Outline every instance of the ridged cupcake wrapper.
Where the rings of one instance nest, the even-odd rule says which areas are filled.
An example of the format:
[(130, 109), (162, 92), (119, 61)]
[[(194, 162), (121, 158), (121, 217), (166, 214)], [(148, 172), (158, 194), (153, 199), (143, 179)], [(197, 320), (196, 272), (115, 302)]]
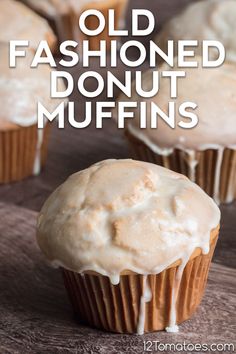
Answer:
[[(37, 124), (29, 127), (22, 127), (14, 130), (4, 131), (0, 131), (0, 183), (7, 183), (21, 180), (29, 176), (33, 175), (33, 171), (35, 160), (37, 143), (38, 141), (38, 135)], [(45, 126), (43, 134), (43, 140), (40, 153), (41, 159), (41, 166), (45, 164), (47, 152), (47, 144), (48, 140), (49, 126)]]
[(185, 175), (200, 186), (204, 191), (219, 203), (231, 203), (236, 197), (236, 150), (228, 148), (223, 149), (222, 154), (220, 149), (209, 149), (202, 151), (196, 151), (193, 159), (197, 161), (195, 170), (190, 167), (190, 159), (189, 152), (178, 149), (174, 149), (170, 155), (166, 156), (161, 155), (154, 152), (144, 143), (127, 133), (127, 135), (134, 157), (140, 160), (151, 162), (165, 167), (177, 172)]
[[(62, 269), (65, 285), (76, 316), (80, 321), (93, 327), (113, 332), (124, 333), (136, 333), (139, 321), (140, 309), (140, 301), (143, 294), (144, 280), (144, 276), (136, 274), (121, 275), (119, 285), (112, 285), (108, 277), (100, 275), (85, 274), (83, 275), (70, 271)], [(210, 264), (213, 254), (217, 238), (215, 238), (210, 247), (210, 252), (206, 255), (201, 255), (196, 257), (188, 262), (184, 270), (179, 287), (176, 304), (176, 316), (178, 324), (189, 318), (194, 313), (202, 298), (206, 283)], [(147, 281), (151, 289), (152, 295), (151, 301), (145, 304), (145, 332), (150, 332), (164, 329), (169, 325), (171, 309), (172, 292), (175, 287), (177, 267), (165, 269), (161, 274), (147, 276)]]

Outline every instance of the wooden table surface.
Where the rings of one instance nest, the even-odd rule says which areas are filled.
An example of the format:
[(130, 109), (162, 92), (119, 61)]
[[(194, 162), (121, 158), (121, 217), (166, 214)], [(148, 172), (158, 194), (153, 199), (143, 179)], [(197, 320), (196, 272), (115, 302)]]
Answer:
[[(236, 203), (222, 206), (222, 230), (215, 254), (206, 293), (202, 304), (192, 319), (181, 325), (179, 334), (174, 335), (162, 332), (140, 336), (118, 335), (105, 333), (78, 325), (74, 319), (63, 286), (59, 272), (48, 267), (45, 263), (35, 242), (35, 222), (38, 211), (49, 194), (72, 173), (87, 167), (94, 162), (109, 158), (124, 158), (131, 157), (125, 140), (112, 121), (107, 120), (102, 130), (95, 129), (94, 123), (88, 129), (77, 130), (68, 126), (63, 130), (59, 130), (54, 123), (52, 128), (47, 165), (39, 177), (32, 177), (17, 183), (0, 186), (0, 354), (11, 353), (114, 353), (143, 353), (143, 340), (158, 340), (164, 343), (179, 342), (208, 343), (219, 342), (223, 343), (235, 341), (235, 327), (236, 283), (235, 279), (236, 257)], [(153, 10), (158, 20), (157, 30), (161, 27), (162, 23), (190, 0), (146, 0), (145, 6)], [(75, 92), (70, 99), (77, 102), (76, 111), (78, 119), (83, 119), (84, 99)], [(122, 77), (125, 68), (122, 64), (114, 70), (118, 77)], [(79, 67), (70, 71), (76, 79), (84, 70)], [(98, 70), (102, 75), (106, 74), (106, 69), (99, 69), (95, 60), (91, 70)], [(130, 7), (143, 7), (143, 1), (135, 0)], [(147, 64), (143, 64), (142, 69), (147, 68)], [(100, 100), (105, 98), (101, 95)]]
[[(209, 344), (216, 343), (235, 343), (235, 304), (236, 288), (235, 269), (223, 265), (220, 258), (214, 257), (220, 262), (212, 265), (207, 288), (203, 301), (193, 318), (180, 326), (180, 333), (174, 334), (159, 332), (142, 336), (132, 335), (122, 335), (107, 333), (79, 325), (74, 318), (64, 288), (60, 272), (56, 269), (52, 269), (47, 265), (36, 244), (35, 237), (35, 226), (37, 213), (17, 206), (0, 203), (0, 219), (5, 221), (0, 224), (0, 265), (1, 269), (0, 282), (1, 286), (0, 297), (0, 354), (29, 353), (51, 354), (62, 353), (86, 353), (103, 354), (118, 353), (137, 354), (143, 352), (143, 341), (151, 340), (163, 343), (205, 343)], [(227, 227), (221, 233), (230, 231)]]

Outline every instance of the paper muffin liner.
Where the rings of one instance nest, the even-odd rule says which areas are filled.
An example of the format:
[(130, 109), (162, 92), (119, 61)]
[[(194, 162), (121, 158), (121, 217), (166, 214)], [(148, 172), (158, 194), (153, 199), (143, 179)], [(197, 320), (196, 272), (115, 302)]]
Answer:
[[(36, 158), (38, 141), (38, 133), (37, 124), (29, 127), (22, 127), (14, 129), (8, 130), (0, 131), (0, 183), (7, 183), (21, 180), (25, 178), (34, 174), (34, 166)], [(38, 146), (38, 153), (40, 157), (41, 167), (45, 164), (47, 153), (48, 140), (49, 130), (49, 124), (44, 128), (43, 135), (43, 139), (40, 149)]]
[[(145, 276), (133, 273), (120, 276), (120, 281), (118, 285), (112, 285), (108, 277), (96, 274), (80, 274), (62, 268), (65, 285), (77, 319), (81, 322), (97, 328), (113, 332), (124, 333), (137, 333), (140, 313), (140, 301), (143, 294)], [(201, 301), (206, 284), (210, 264), (217, 240), (217, 236), (212, 240), (209, 253), (206, 256), (201, 254), (189, 261), (184, 270), (179, 286), (176, 303), (176, 318), (178, 324), (190, 318)], [(171, 307), (172, 295), (176, 281), (176, 274), (178, 266), (168, 268), (159, 274), (147, 276), (147, 281), (151, 289), (152, 297), (151, 301), (145, 304), (145, 317), (144, 332), (151, 332), (165, 329), (169, 324), (171, 313)]]
[(236, 197), (236, 150), (228, 148), (208, 149), (201, 151), (194, 151), (193, 165), (191, 167), (191, 152), (187, 150), (174, 149), (172, 153), (166, 156), (155, 153), (144, 143), (130, 134), (126, 133), (134, 158), (160, 165), (187, 176), (191, 180), (196, 183), (209, 195), (218, 203), (231, 203)]

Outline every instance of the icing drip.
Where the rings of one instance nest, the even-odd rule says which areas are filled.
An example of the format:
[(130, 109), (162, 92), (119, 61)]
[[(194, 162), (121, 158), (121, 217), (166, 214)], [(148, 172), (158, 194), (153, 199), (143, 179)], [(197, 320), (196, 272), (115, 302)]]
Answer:
[(220, 191), (220, 187), (221, 169), (223, 159), (224, 149), (225, 148), (219, 148), (217, 152), (217, 158), (215, 172), (214, 186), (213, 193), (213, 198), (217, 203), (218, 205), (220, 202), (220, 194), (219, 196)]
[(41, 149), (43, 141), (43, 137), (44, 133), (43, 129), (38, 129), (37, 134), (37, 141), (35, 157), (33, 169), (33, 175), (39, 175), (39, 174), (41, 170)]
[(118, 285), (120, 282), (120, 274), (115, 274), (113, 275), (109, 275), (109, 278), (112, 285)]
[(194, 249), (188, 250), (182, 259), (182, 261), (176, 272), (171, 296), (171, 302), (170, 315), (168, 328), (167, 326), (165, 331), (173, 333), (177, 333), (179, 330), (178, 326), (176, 322), (177, 321), (176, 314), (176, 303), (178, 296), (179, 286), (182, 278), (183, 272), (187, 263), (188, 262), (193, 251), (193, 250)]
[(188, 177), (189, 177), (191, 181), (195, 182), (196, 180), (196, 168), (198, 164), (198, 160), (196, 158), (196, 152), (193, 150), (187, 150), (187, 156), (188, 158), (184, 160), (187, 162), (188, 166)]
[(145, 324), (145, 304), (151, 300), (152, 296), (151, 290), (149, 285), (148, 282), (148, 277), (149, 276), (145, 275), (143, 277), (143, 292), (140, 301), (140, 306), (138, 320), (137, 330), (137, 334), (141, 335), (144, 334)]
[(175, 277), (174, 281), (174, 285), (172, 290), (171, 299), (170, 316), (169, 325), (164, 329), (168, 332), (177, 332), (179, 331), (178, 327), (176, 323), (176, 301), (178, 293), (179, 283)]

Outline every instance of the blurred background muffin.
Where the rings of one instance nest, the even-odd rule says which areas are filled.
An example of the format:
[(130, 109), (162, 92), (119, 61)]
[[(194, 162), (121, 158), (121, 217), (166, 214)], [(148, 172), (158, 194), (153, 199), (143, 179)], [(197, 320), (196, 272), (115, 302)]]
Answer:
[[(140, 129), (140, 110), (135, 108), (134, 119), (128, 120), (126, 126), (126, 133), (136, 158), (156, 163), (186, 175), (193, 181), (200, 185), (216, 202), (232, 202), (236, 196), (236, 117), (235, 113), (236, 101), (236, 67), (232, 64), (225, 64), (218, 68), (209, 69), (201, 67), (201, 59), (199, 58), (199, 68), (186, 68), (186, 77), (179, 80), (177, 99), (171, 99), (169, 79), (162, 79), (160, 89), (156, 96), (145, 100), (147, 104), (147, 129)], [(173, 129), (158, 116), (158, 128), (151, 128), (151, 102), (153, 102), (168, 116), (168, 101), (174, 101), (176, 105), (176, 127)], [(198, 125), (191, 129), (184, 129), (178, 126), (178, 122), (187, 120), (180, 115), (178, 110), (180, 105), (185, 102), (195, 102), (198, 106), (195, 111), (199, 120)], [(153, 87), (152, 76), (152, 71), (148, 70), (143, 78), (143, 87), (148, 91)], [(131, 99), (139, 103), (144, 100), (135, 93)], [(169, 65), (165, 64), (160, 67), (160, 71), (170, 70)], [(177, 66), (171, 70), (180, 70)]]
[[(124, 26), (124, 22), (125, 12), (128, 0), (55, 0), (22, 0), (29, 6), (39, 14), (47, 19), (54, 29), (60, 43), (68, 39), (80, 42), (81, 40), (88, 39), (90, 43), (90, 48), (94, 50), (98, 49), (100, 40), (107, 40), (107, 46), (109, 46), (110, 40), (108, 36), (108, 27), (107, 22), (104, 31), (99, 35), (95, 37), (86, 37), (79, 29), (79, 17), (82, 12), (89, 9), (96, 9), (102, 12), (106, 20), (107, 21), (109, 9), (115, 9), (115, 22), (116, 28), (120, 28)], [(89, 16), (86, 22), (87, 27), (92, 30), (98, 27), (98, 19), (94, 16)]]
[[(28, 50), (26, 58), (18, 58), (16, 68), (9, 68), (9, 48), (7, 43), (0, 43), (0, 104), (1, 108), (0, 119), (0, 183), (5, 183), (20, 180), (28, 176), (39, 174), (42, 165), (44, 165), (47, 151), (48, 129), (48, 125), (43, 129), (37, 129), (37, 102), (42, 103), (48, 111), (53, 111), (61, 101), (59, 100), (50, 98), (50, 75), (51, 69), (47, 64), (39, 65), (38, 68), (30, 68), (33, 57), (33, 52)], [(64, 87), (63, 82), (59, 80), (59, 89)]]
[[(178, 40), (196, 40), (200, 41), (207, 40), (216, 40), (221, 42), (224, 46), (226, 50), (226, 59), (230, 61), (236, 62), (236, 0), (205, 0), (196, 2), (189, 5), (178, 15), (169, 20), (155, 38), (155, 42), (165, 51), (167, 48), (167, 40), (174, 40), (176, 45)], [(215, 58), (218, 54), (218, 50), (211, 48), (211, 58)], [(199, 47), (199, 55), (201, 48), (201, 44)]]
[(43, 40), (47, 40), (49, 46), (52, 51), (55, 51), (56, 47), (56, 38), (52, 30), (47, 21), (38, 15), (33, 11), (23, 4), (17, 1), (13, 0), (0, 0), (0, 42), (8, 42), (11, 40), (29, 40), (29, 46), (34, 50), (36, 50), (40, 41)]

